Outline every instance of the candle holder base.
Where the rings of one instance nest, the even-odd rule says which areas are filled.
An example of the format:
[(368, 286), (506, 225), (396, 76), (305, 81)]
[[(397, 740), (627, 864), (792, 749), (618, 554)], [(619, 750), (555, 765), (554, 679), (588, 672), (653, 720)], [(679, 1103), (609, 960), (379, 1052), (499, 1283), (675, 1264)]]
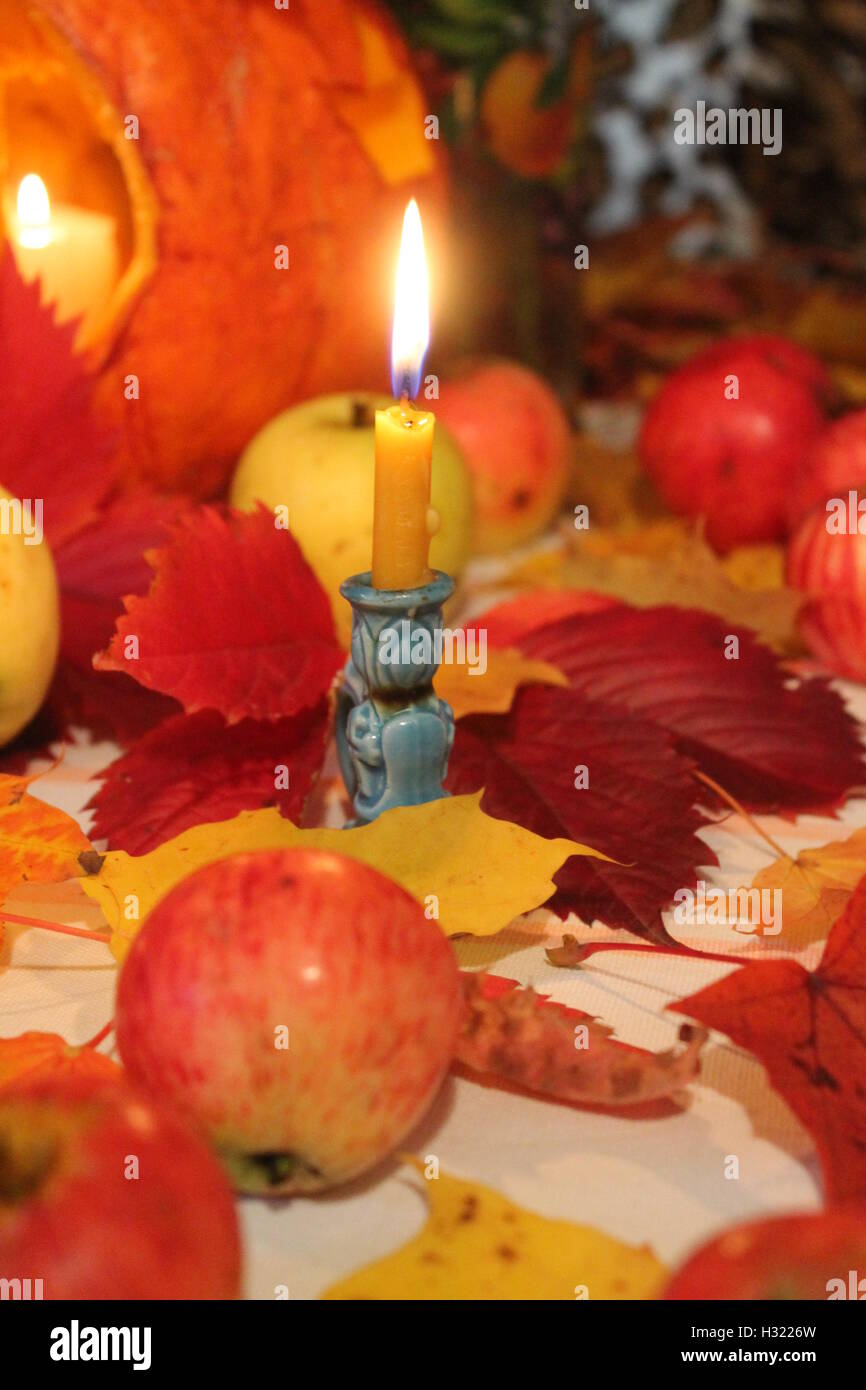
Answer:
[(353, 608), (351, 650), (338, 696), (336, 718), (337, 749), (342, 775), (357, 815), (354, 825), (370, 823), (387, 809), (424, 803), (449, 795), (442, 787), (455, 732), (451, 706), (437, 697), (431, 684), (441, 658), (442, 606), (454, 589), (453, 579), (440, 571), (431, 571), (428, 583), (409, 590), (383, 590), (372, 587), (370, 572), (353, 576), (341, 584), (341, 592)]

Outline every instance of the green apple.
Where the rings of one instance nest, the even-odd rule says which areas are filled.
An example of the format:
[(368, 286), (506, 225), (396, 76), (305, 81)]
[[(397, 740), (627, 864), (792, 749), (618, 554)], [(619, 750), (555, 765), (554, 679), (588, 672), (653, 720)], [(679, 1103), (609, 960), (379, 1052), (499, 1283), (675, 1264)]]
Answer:
[[(270, 508), (286, 506), (291, 531), (331, 599), (338, 632), (347, 643), (351, 627), (351, 610), (339, 593), (340, 583), (351, 575), (371, 568), (374, 503), (374, 411), (394, 403), (389, 397), (357, 392), (319, 397), (299, 405), (274, 418), (253, 438), (238, 462), (229, 496), (233, 506), (248, 510), (259, 500)], [(468, 557), (473, 531), (472, 483), (461, 453), (451, 434), (437, 423), (433, 453), (431, 503), (440, 516), (440, 527), (431, 544), (430, 565), (456, 577)]]
[(0, 746), (10, 742), (39, 710), (52, 679), (59, 647), (59, 595), (53, 560), (47, 543), (41, 533), (41, 511), (38, 528), (30, 524), (36, 515), (32, 506), (29, 517), (22, 510), (22, 504), (0, 486)]

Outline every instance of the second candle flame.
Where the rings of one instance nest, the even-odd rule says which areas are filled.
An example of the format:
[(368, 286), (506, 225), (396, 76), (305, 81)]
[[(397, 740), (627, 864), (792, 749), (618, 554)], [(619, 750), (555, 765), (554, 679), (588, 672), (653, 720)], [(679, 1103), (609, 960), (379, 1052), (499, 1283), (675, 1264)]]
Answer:
[(430, 336), (428, 276), (421, 219), (417, 203), (412, 198), (405, 212), (397, 274), (391, 360), (393, 393), (397, 399), (406, 396), (414, 400), (419, 390), (424, 360), (429, 344)]
[(50, 202), (44, 182), (36, 173), (28, 173), (20, 182), (17, 198), (18, 230), (18, 238), (21, 245), (26, 247), (39, 248), (46, 246), (51, 238), (51, 217)]

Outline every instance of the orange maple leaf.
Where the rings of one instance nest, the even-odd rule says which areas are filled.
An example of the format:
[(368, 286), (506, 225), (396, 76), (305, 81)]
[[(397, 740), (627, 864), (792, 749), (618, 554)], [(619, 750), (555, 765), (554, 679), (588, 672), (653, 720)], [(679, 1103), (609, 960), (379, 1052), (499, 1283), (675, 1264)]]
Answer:
[(116, 1079), (122, 1074), (119, 1064), (90, 1046), (72, 1046), (56, 1033), (28, 1032), (16, 1037), (0, 1040), (0, 1093), (23, 1081), (40, 1083), (48, 1078), (65, 1080), (73, 1077), (96, 1081)]
[(34, 779), (16, 775), (0, 774), (0, 908), (11, 890), (23, 882), (56, 882), (80, 875), (86, 871), (87, 860), (82, 863), (82, 855), (93, 853), (91, 844), (72, 817), (29, 794), (28, 787)]

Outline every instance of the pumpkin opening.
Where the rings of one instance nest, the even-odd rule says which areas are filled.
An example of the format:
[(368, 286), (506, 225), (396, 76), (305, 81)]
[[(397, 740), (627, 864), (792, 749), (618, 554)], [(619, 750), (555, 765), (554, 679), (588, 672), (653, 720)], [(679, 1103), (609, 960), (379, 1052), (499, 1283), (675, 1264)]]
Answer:
[(39, 174), (49, 192), (52, 208), (63, 205), (111, 219), (118, 258), (110, 277), (110, 288), (84, 320), (77, 338), (77, 347), (107, 350), (113, 329), (156, 265), (155, 236), (156, 206), (134, 139), (127, 139), (123, 118), (111, 105), (90, 71), (61, 36), (37, 16), (26, 18), (18, 0), (0, 0), (0, 209), (4, 237), (11, 239), (12, 212), (21, 180), (31, 172)]

